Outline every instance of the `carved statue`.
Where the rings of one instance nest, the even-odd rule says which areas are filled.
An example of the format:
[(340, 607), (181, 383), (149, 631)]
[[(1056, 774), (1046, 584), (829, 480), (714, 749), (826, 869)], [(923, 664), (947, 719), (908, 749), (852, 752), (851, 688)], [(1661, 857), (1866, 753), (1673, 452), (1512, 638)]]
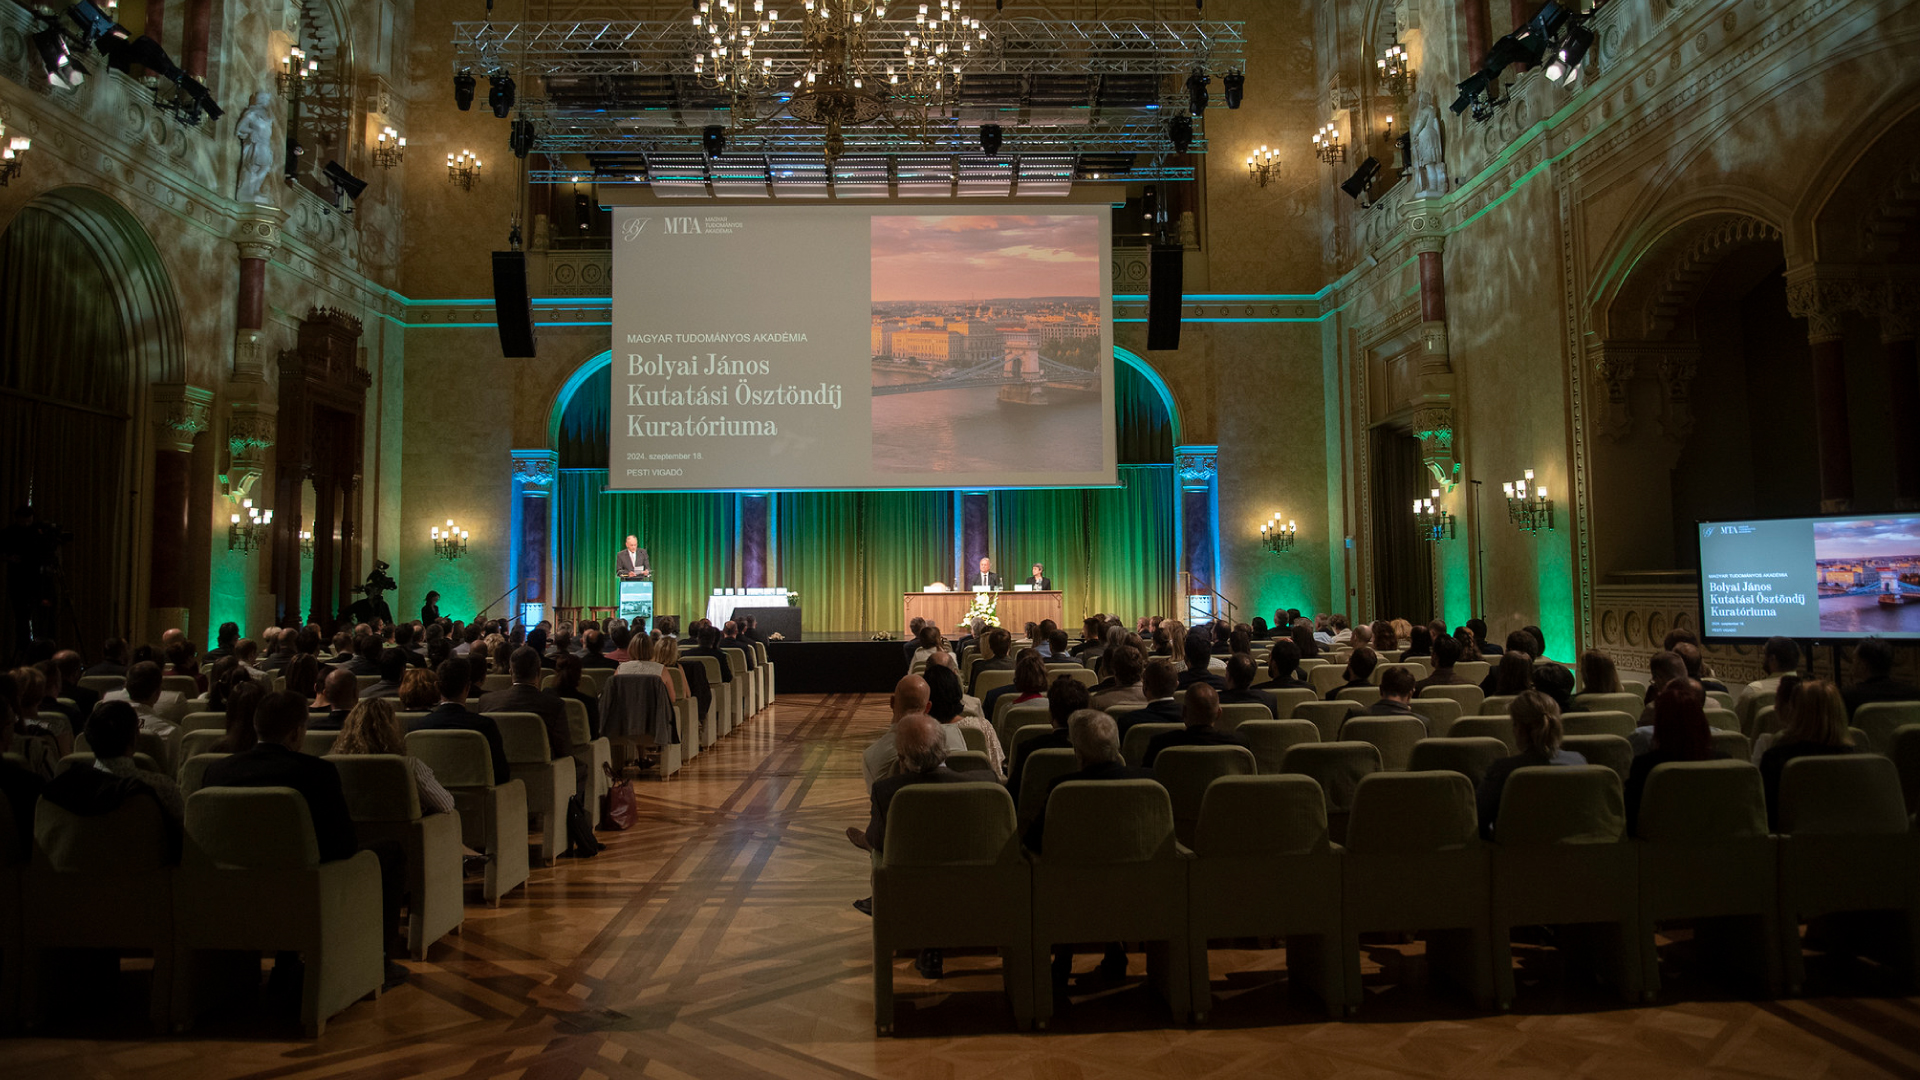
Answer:
[(236, 135), (243, 147), (235, 198), (240, 202), (267, 203), (271, 201), (262, 188), (273, 169), (274, 143), (273, 137), (274, 117), (271, 107), (272, 92), (260, 91), (253, 95), (251, 104), (244, 110), (236, 126)]
[(1430, 91), (1423, 90), (1418, 93), (1411, 131), (1411, 150), (1415, 195), (1419, 197), (1436, 197), (1445, 195), (1449, 187), (1443, 152), (1441, 122)]

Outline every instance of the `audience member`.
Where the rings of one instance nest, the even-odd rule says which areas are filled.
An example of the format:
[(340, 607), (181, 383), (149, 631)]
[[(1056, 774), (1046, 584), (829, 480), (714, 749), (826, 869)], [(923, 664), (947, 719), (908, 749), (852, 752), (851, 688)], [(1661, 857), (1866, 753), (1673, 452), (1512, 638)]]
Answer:
[(470, 665), (457, 659), (449, 659), (436, 672), (441, 700), (431, 711), (409, 723), (407, 731), (442, 730), (465, 730), (478, 731), (487, 739), (495, 784), (505, 784), (511, 777), (502, 739), (496, 723), (490, 718), (470, 711), (465, 707), (470, 688)]
[(1585, 765), (1587, 760), (1581, 754), (1561, 748), (1563, 733), (1560, 710), (1553, 699), (1539, 690), (1529, 690), (1517, 695), (1509, 712), (1518, 753), (1498, 760), (1491, 764), (1478, 786), (1477, 797), (1480, 826), (1483, 835), (1492, 838), (1505, 783), (1510, 775), (1519, 768), (1534, 766)]
[(1402, 654), (1402, 660), (1432, 656), (1433, 637), (1426, 626), (1410, 627), (1406, 640), (1407, 645)]
[[(1488, 696), (1505, 695), (1516, 695), (1532, 687), (1532, 678), (1534, 665), (1532, 656), (1518, 649), (1510, 649), (1502, 655), (1480, 686)], [(1516, 632), (1520, 637), (1528, 637), (1522, 633)]]
[(1781, 685), (1790, 687), (1791, 700), (1783, 712), (1783, 723), (1778, 731), (1762, 734), (1755, 740), (1752, 760), (1760, 769), (1768, 811), (1770, 831), (1778, 832), (1779, 822), (1779, 790), (1782, 773), (1788, 762), (1802, 756), (1841, 754), (1854, 752), (1844, 699), (1834, 684), (1825, 680), (1785, 679)]
[(1265, 707), (1270, 717), (1278, 716), (1277, 698), (1269, 691), (1251, 687), (1257, 670), (1252, 656), (1246, 652), (1235, 652), (1227, 659), (1226, 674), (1227, 688), (1218, 695), (1221, 704), (1257, 703)]
[(1462, 647), (1459, 641), (1448, 635), (1431, 639), (1428, 655), (1432, 662), (1432, 673), (1416, 681), (1416, 692), (1432, 685), (1462, 685), (1466, 683), (1457, 673), (1456, 666), (1462, 655)]
[[(478, 701), (480, 713), (528, 713), (539, 717), (546, 731), (551, 760), (573, 758), (577, 793), (591, 790), (591, 746), (574, 746), (565, 707), (559, 698), (541, 691), (539, 687), (543, 672), (539, 650), (533, 646), (521, 645), (510, 654), (509, 671), (512, 683), (506, 688), (485, 693)], [(629, 648), (648, 642), (645, 636), (636, 636)], [(650, 646), (645, 646), (646, 655), (651, 656)], [(624, 665), (617, 673), (626, 674)]]
[(1046, 693), (1051, 729), (1046, 735), (1029, 739), (1018, 747), (1012, 755), (1007, 777), (1009, 791), (1017, 802), (1022, 780), (1024, 763), (1033, 751), (1046, 748), (1072, 748), (1068, 738), (1068, 720), (1073, 714), (1089, 707), (1089, 694), (1085, 685), (1065, 674), (1054, 679)]
[(598, 630), (587, 630), (582, 637), (584, 652), (580, 659), (583, 668), (617, 668), (620, 663), (604, 655), (606, 639)]
[[(898, 769), (898, 758), (894, 732), (901, 722), (911, 717), (931, 716), (931, 691), (927, 679), (921, 675), (908, 675), (898, 682), (891, 698), (892, 724), (887, 732), (873, 742), (863, 753), (863, 777), (870, 792), (877, 782), (894, 774)], [(966, 750), (965, 741), (960, 729), (950, 724), (936, 723), (949, 752)]]
[(1330, 689), (1325, 695), (1325, 700), (1336, 700), (1343, 690), (1372, 687), (1371, 676), (1378, 663), (1377, 655), (1371, 648), (1361, 647), (1354, 650), (1349, 658), (1343, 674), (1345, 681), (1341, 684)]
[(946, 739), (933, 717), (921, 714), (904, 717), (892, 727), (892, 735), (896, 756), (896, 768), (893, 774), (875, 783), (870, 794), (870, 821), (865, 831), (849, 826), (846, 834), (855, 847), (876, 852), (883, 851), (887, 810), (894, 795), (903, 787), (924, 783), (946, 783), (965, 782), (969, 777), (948, 768), (945, 763), (949, 753)]
[(91, 714), (93, 708), (100, 700), (100, 693), (81, 685), (79, 681), (83, 676), (83, 663), (79, 652), (70, 649), (57, 651), (50, 660), (60, 677), (61, 695), (73, 701), (82, 720)]
[(944, 647), (938, 626), (923, 621), (920, 629), (917, 633), (913, 643), (913, 648), (909, 657), (909, 665), (924, 664), (933, 653)]
[(386, 648), (381, 651), (376, 660), (379, 671), (379, 680), (360, 690), (357, 697), (361, 700), (376, 698), (398, 698), (401, 681), (409, 667), (407, 655), (399, 648)]
[(973, 663), (967, 683), (967, 695), (976, 696), (981, 675), (988, 671), (1011, 671), (1015, 663), (1009, 655), (1012, 637), (1008, 631), (1000, 627), (994, 627), (987, 632), (984, 641), (987, 651), (987, 658), (977, 660)]
[(1588, 711), (1574, 699), (1574, 673), (1566, 667), (1555, 663), (1543, 663), (1534, 666), (1532, 673), (1533, 690), (1547, 694), (1551, 698), (1562, 715)]
[(1204, 636), (1196, 633), (1187, 635), (1184, 639), (1185, 670), (1179, 673), (1177, 689), (1190, 689), (1198, 684), (1207, 686), (1217, 693), (1227, 688), (1224, 676), (1214, 674), (1210, 669), (1212, 659), (1208, 639)]
[[(328, 672), (321, 693), (321, 697), (310, 711), (316, 714), (309, 718), (309, 730), (340, 730), (349, 711), (358, 699), (357, 678), (340, 666)], [(294, 692), (289, 686), (288, 693)]]
[[(330, 752), (336, 755), (392, 755), (404, 758), (415, 782), (422, 815), (454, 812), (455, 804), (452, 795), (439, 783), (426, 763), (408, 753), (403, 728), (389, 699), (367, 699), (356, 702), (342, 726)], [(409, 671), (407, 681), (412, 683), (416, 671)], [(419, 670), (419, 674), (432, 678), (432, 673)]]
[(1615, 662), (1607, 653), (1597, 649), (1591, 649), (1581, 655), (1578, 662), (1581, 694), (1604, 693), (1621, 693), (1623, 688)]
[(1876, 702), (1903, 702), (1920, 700), (1920, 687), (1892, 678), (1895, 657), (1894, 646), (1885, 639), (1877, 636), (1862, 640), (1854, 647), (1852, 681), (1843, 694), (1847, 715), (1850, 719), (1861, 705)]
[(239, 753), (252, 748), (256, 741), (255, 715), (259, 704), (267, 695), (255, 681), (242, 677), (228, 691), (223, 706), (226, 717), (225, 735), (213, 745), (209, 752), (223, 754)]
[[(45, 782), (37, 773), (4, 757), (0, 756), (0, 797), (7, 799), (16, 833), (14, 851), (23, 859), (32, 851), (35, 808)], [(0, 699), (0, 754), (16, 753), (16, 723), (14, 710), (8, 702)]]
[(396, 707), (400, 712), (422, 713), (432, 710), (440, 701), (438, 678), (436, 671), (423, 668), (410, 668), (402, 680)]
[(982, 699), (982, 711), (984, 716), (991, 718), (995, 716), (997, 704), (1002, 699), (1011, 697), (1014, 704), (1030, 701), (1045, 694), (1049, 680), (1046, 660), (1034, 649), (1021, 654), (1016, 663), (1013, 684), (992, 689)]
[(1791, 638), (1776, 636), (1768, 639), (1763, 646), (1762, 677), (1746, 684), (1735, 694), (1734, 709), (1742, 730), (1754, 736), (1755, 721), (1760, 710), (1773, 702), (1781, 677), (1797, 674), (1801, 660), (1799, 647)]
[(294, 693), (312, 701), (319, 697), (321, 690), (321, 668), (317, 658), (311, 654), (301, 653), (291, 658), (281, 669), (285, 692)]
[(1651, 749), (1634, 758), (1625, 787), (1625, 805), (1630, 829), (1637, 835), (1637, 814), (1647, 777), (1659, 764), (1727, 758), (1726, 753), (1712, 749), (1711, 730), (1704, 715), (1705, 691), (1689, 679), (1669, 681), (1655, 700)]
[(1267, 659), (1267, 680), (1253, 685), (1252, 689), (1265, 691), (1306, 688), (1310, 686), (1300, 668), (1298, 647), (1289, 638), (1276, 638), (1272, 642)]
[(187, 710), (186, 702), (180, 692), (162, 690), (163, 673), (157, 663), (147, 661), (134, 664), (128, 672), (126, 685), (122, 689), (104, 694), (104, 700), (123, 700), (131, 702), (139, 716), (142, 729), (165, 737), (170, 735)]
[(1106, 653), (1107, 666), (1111, 674), (1112, 686), (1092, 693), (1090, 707), (1103, 713), (1121, 705), (1145, 705), (1146, 699), (1141, 682), (1146, 663), (1142, 650), (1132, 645), (1122, 645)]
[[(1700, 645), (1695, 641), (1679, 639), (1666, 647), (1681, 657), (1688, 677), (1700, 682), (1704, 690), (1725, 693), (1729, 692), (1725, 684), (1704, 674), (1705, 667)], [(1668, 638), (1673, 638), (1675, 634), (1669, 633)]]
[(1088, 709), (1075, 712), (1068, 720), (1068, 736), (1079, 770), (1056, 777), (1049, 785), (1041, 804), (1042, 810), (1025, 834), (1024, 843), (1029, 850), (1040, 853), (1043, 849), (1047, 806), (1053, 791), (1066, 782), (1153, 778), (1150, 768), (1126, 766), (1121, 757), (1118, 727), (1111, 715)]
[(1420, 716), (1411, 709), (1410, 701), (1415, 691), (1416, 680), (1411, 669), (1395, 665), (1382, 671), (1379, 684), (1380, 697), (1364, 711), (1366, 716)]
[(1470, 642), (1475, 646), (1474, 651), (1495, 657), (1506, 651), (1491, 643), (1489, 629), (1484, 620), (1477, 618), (1469, 618), (1462, 628), (1468, 632)]
[(590, 739), (600, 738), (600, 723), (597, 697), (581, 690), (584, 666), (582, 659), (569, 653), (563, 653), (555, 658), (555, 685), (545, 691), (558, 699), (578, 701), (585, 711)]
[(184, 818), (185, 798), (173, 780), (161, 773), (141, 768), (134, 758), (136, 740), (139, 732), (139, 719), (130, 703), (123, 701), (106, 702), (91, 715), (86, 724), (85, 733), (89, 750), (94, 756), (94, 769), (120, 779), (138, 782), (150, 789), (168, 817), (177, 824)]
[(1212, 687), (1204, 684), (1188, 687), (1182, 709), (1183, 729), (1161, 733), (1150, 740), (1141, 762), (1142, 768), (1151, 769), (1159, 753), (1171, 746), (1245, 745), (1245, 741), (1235, 733), (1219, 729), (1216, 724), (1221, 712), (1218, 694)]
[(103, 645), (102, 660), (86, 669), (83, 677), (125, 677), (128, 672), (128, 644), (123, 638), (114, 637), (106, 640)]

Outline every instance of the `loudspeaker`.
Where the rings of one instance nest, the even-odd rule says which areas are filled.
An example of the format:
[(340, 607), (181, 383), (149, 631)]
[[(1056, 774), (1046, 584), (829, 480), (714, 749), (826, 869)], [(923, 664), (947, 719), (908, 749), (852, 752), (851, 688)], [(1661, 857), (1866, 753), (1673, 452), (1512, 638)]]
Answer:
[(1179, 348), (1183, 274), (1183, 247), (1177, 244), (1156, 244), (1151, 248), (1150, 265), (1147, 346), (1148, 350), (1169, 350)]
[(496, 251), (492, 253), (496, 319), (503, 356), (513, 358), (533, 358), (536, 354), (533, 322), (527, 287), (525, 256), (521, 251)]

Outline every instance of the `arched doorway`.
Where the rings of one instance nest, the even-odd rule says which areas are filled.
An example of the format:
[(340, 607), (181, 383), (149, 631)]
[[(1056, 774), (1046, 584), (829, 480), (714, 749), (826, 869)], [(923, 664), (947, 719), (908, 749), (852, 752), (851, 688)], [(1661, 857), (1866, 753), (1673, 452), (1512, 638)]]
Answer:
[(41, 601), (35, 632), (69, 646), (128, 631), (132, 623), (134, 460), (140, 441), (132, 426), (144, 384), (180, 379), (180, 325), (177, 308), (154, 245), (125, 209), (103, 194), (85, 189), (57, 189), (22, 207), (0, 234), (0, 504), (10, 512), (31, 502), (40, 523), (58, 525), (57, 536), (69, 536), (41, 575), (10, 567), (6, 601), (10, 612), (22, 601)]

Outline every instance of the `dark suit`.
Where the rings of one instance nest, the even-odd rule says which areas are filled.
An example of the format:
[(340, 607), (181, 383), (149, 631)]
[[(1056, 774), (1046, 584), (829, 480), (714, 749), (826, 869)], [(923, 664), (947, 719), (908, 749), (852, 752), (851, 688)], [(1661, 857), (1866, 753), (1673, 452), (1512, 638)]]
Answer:
[(44, 783), (38, 775), (27, 769), (6, 761), (0, 761), (0, 795), (9, 803), (18, 835), (19, 846), (15, 849), (24, 856), (32, 851), (35, 807)]
[(581, 659), (582, 668), (590, 668), (609, 669), (618, 667), (619, 663), (601, 653), (588, 652)]
[(1412, 710), (1410, 704), (1383, 696), (1365, 709), (1361, 715), (1394, 717), (1403, 716), (1421, 717)]
[(1122, 740), (1130, 728), (1141, 723), (1184, 723), (1180, 704), (1173, 699), (1167, 698), (1148, 702), (1144, 707), (1120, 714), (1115, 718)]
[(1226, 691), (1227, 685), (1225, 678), (1203, 669), (1197, 669), (1190, 667), (1179, 673), (1177, 681), (1177, 689), (1185, 690), (1198, 683), (1203, 683), (1214, 688), (1218, 691)]
[(955, 772), (943, 764), (930, 771), (914, 773), (897, 773), (877, 781), (871, 793), (871, 812), (866, 834), (869, 845), (878, 853), (884, 844), (887, 811), (894, 795), (904, 787), (917, 784), (968, 782), (970, 776)]
[(1458, 677), (1453, 667), (1441, 667), (1435, 669), (1430, 675), (1417, 681), (1415, 685), (1416, 693), (1420, 690), (1433, 685), (1466, 685), (1465, 681)]
[(1055, 748), (1072, 749), (1066, 727), (1055, 727), (1045, 735), (1027, 740), (1018, 747), (1011, 758), (1008, 779), (1008, 789), (1017, 802), (1025, 764), (1032, 753), (1038, 749)]
[(569, 756), (573, 750), (571, 732), (567, 719), (567, 711), (561, 699), (529, 685), (517, 683), (506, 688), (485, 693), (478, 701), (480, 713), (529, 713), (540, 717), (547, 733), (551, 757), (555, 759)]
[(722, 683), (730, 683), (732, 679), (731, 662), (718, 648), (710, 650), (700, 646), (685, 647), (680, 654), (684, 657), (693, 657), (708, 656), (716, 658), (719, 662)]
[(1850, 717), (1864, 704), (1883, 702), (1903, 702), (1920, 700), (1920, 688), (1885, 676), (1868, 678), (1845, 689), (1842, 694)]
[(1036, 578), (1030, 576), (1021, 583), (1032, 586), (1041, 591), (1051, 591), (1053, 588), (1050, 578), (1043, 576)]
[(623, 547), (616, 556), (616, 576), (622, 579), (636, 578), (639, 573), (651, 569), (647, 548), (641, 547), (630, 553)]
[(1016, 663), (1009, 657), (999, 657), (991, 659), (976, 661), (972, 666), (967, 685), (967, 694), (977, 696), (976, 689), (981, 674), (986, 671), (1010, 671), (1014, 669)]
[(1209, 725), (1205, 727), (1190, 727), (1177, 731), (1161, 733), (1150, 740), (1141, 765), (1143, 769), (1150, 770), (1160, 752), (1172, 746), (1214, 746), (1221, 745), (1246, 746), (1244, 740), (1234, 733), (1220, 730)]
[(333, 710), (324, 712), (309, 712), (308, 731), (338, 731), (342, 729), (348, 710)]
[(1222, 705), (1240, 703), (1257, 703), (1266, 707), (1270, 715), (1278, 716), (1277, 700), (1270, 692), (1253, 688), (1242, 690), (1228, 689), (1220, 692), (1218, 699)]
[(210, 763), (205, 771), (203, 787), (290, 787), (299, 793), (307, 804), (322, 862), (351, 857), (358, 849), (353, 825), (336, 767), (322, 758), (307, 755), (274, 743), (260, 742), (250, 749)]
[(88, 668), (82, 673), (82, 677), (125, 677), (127, 673), (127, 666), (122, 664), (103, 661)]
[(983, 576), (977, 574), (970, 584), (971, 588), (983, 587), (994, 590), (1004, 589), (1004, 580), (1000, 574), (990, 572)]
[(1354, 679), (1331, 689), (1325, 696), (1325, 700), (1331, 701), (1338, 699), (1341, 692), (1348, 689), (1374, 687), (1372, 683), (1366, 679)]
[(473, 713), (460, 703), (444, 702), (408, 725), (408, 732), (431, 730), (467, 730), (481, 732), (488, 742), (493, 770), (495, 784), (505, 784), (511, 777), (502, 738), (497, 725), (491, 718)]
[(1251, 689), (1260, 690), (1299, 689), (1304, 688), (1310, 688), (1310, 684), (1303, 680), (1299, 679), (1296, 672), (1280, 680), (1271, 679), (1253, 685)]
[(1118, 763), (1104, 763), (1083, 768), (1075, 772), (1064, 774), (1054, 779), (1048, 786), (1046, 799), (1042, 801), (1042, 812), (1033, 822), (1023, 840), (1026, 847), (1035, 852), (1041, 852), (1046, 820), (1045, 806), (1053, 791), (1061, 784), (1070, 781), (1087, 780), (1092, 781), (1138, 779), (1154, 779), (1153, 775), (1149, 769), (1126, 766)]
[(83, 724), (85, 719), (90, 716), (100, 699), (100, 693), (83, 687), (76, 684), (68, 686), (63, 685), (62, 695), (73, 701)]

